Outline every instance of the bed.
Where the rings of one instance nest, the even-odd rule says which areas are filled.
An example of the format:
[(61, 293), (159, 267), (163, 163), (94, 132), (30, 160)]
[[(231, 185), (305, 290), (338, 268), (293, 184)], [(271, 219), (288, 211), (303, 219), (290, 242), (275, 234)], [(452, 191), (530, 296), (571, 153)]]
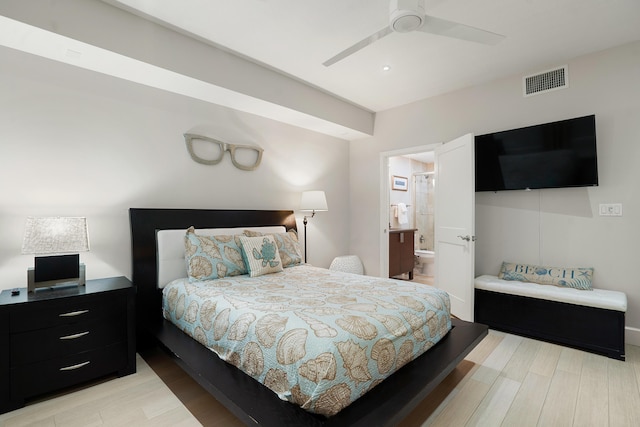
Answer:
[(487, 326), (451, 319), (451, 329), (434, 345), (416, 359), (407, 363), (356, 400), (334, 415), (327, 417), (304, 410), (298, 406), (280, 399), (278, 395), (233, 365), (224, 361), (213, 352), (182, 331), (186, 326), (177, 326), (163, 317), (162, 290), (158, 288), (157, 230), (184, 230), (193, 225), (196, 229), (219, 228), (282, 226), (287, 230), (296, 230), (295, 219), (292, 211), (210, 210), (173, 209), (129, 209), (132, 241), (133, 284), (137, 286), (137, 324), (139, 345), (160, 345), (175, 355), (178, 364), (246, 425), (282, 426), (292, 425), (325, 426), (347, 426), (395, 425), (411, 412), (457, 365), (487, 333)]

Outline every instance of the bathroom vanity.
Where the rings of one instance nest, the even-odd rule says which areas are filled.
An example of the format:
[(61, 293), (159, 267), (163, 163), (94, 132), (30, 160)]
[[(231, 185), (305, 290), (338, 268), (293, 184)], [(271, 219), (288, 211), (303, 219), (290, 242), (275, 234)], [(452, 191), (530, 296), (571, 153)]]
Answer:
[(407, 273), (409, 274), (409, 280), (413, 280), (413, 269), (415, 264), (414, 253), (414, 237), (416, 229), (389, 229), (389, 276), (392, 277)]

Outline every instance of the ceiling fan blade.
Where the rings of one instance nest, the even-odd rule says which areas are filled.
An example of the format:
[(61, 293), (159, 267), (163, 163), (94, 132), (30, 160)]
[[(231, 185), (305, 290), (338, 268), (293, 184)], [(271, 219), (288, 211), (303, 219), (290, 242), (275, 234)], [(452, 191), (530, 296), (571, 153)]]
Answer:
[(329, 59), (322, 64), (326, 67), (328, 67), (360, 50), (372, 43), (384, 37), (392, 32), (391, 28), (387, 26), (368, 37), (360, 41)]
[(465, 40), (488, 45), (494, 45), (503, 40), (505, 36), (495, 33), (470, 26), (430, 16), (426, 16), (425, 22), (419, 31)]

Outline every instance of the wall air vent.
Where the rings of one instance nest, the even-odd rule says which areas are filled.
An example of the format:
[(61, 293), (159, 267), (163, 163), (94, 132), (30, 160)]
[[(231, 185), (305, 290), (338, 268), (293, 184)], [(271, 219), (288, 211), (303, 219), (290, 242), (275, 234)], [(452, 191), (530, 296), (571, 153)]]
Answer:
[(523, 95), (526, 97), (568, 87), (568, 66), (565, 65), (561, 67), (527, 76), (523, 77)]

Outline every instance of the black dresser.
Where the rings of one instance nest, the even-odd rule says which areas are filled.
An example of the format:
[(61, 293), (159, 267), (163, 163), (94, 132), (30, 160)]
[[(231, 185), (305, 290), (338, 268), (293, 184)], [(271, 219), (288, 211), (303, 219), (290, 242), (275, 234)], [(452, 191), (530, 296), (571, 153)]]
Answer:
[(44, 289), (28, 294), (26, 288), (19, 289), (19, 295), (12, 295), (11, 289), (0, 293), (0, 387), (0, 414), (22, 407), (27, 400), (58, 390), (109, 375), (123, 376), (136, 372), (135, 347), (135, 288), (125, 276), (86, 281), (86, 286), (73, 286), (56, 289)]

